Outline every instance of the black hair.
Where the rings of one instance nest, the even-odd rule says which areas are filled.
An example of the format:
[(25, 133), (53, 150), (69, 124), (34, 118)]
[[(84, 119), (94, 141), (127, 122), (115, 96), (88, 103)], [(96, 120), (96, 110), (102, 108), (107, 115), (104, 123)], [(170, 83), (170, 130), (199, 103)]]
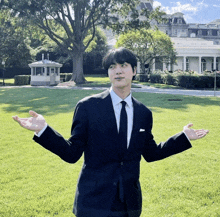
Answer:
[(122, 64), (126, 62), (130, 64), (134, 72), (134, 68), (137, 67), (137, 59), (134, 53), (128, 49), (121, 47), (122, 48), (114, 49), (110, 50), (106, 56), (104, 58), (102, 63), (105, 70), (108, 70), (111, 65), (117, 63)]

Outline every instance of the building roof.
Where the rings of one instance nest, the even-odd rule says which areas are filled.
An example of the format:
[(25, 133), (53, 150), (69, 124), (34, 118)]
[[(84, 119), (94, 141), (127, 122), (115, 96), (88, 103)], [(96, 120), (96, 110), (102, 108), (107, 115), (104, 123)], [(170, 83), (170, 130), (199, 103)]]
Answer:
[(217, 19), (213, 21), (207, 24), (213, 24), (220, 25), (220, 19)]
[(62, 67), (62, 64), (60, 64), (56, 62), (45, 59), (43, 60), (42, 60), (29, 64), (29, 67)]

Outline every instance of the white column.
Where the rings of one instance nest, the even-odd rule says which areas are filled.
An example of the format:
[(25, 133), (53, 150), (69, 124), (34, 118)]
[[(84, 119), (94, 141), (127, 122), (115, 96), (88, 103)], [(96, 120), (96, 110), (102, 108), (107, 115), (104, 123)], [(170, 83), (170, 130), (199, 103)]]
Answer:
[(183, 70), (185, 73), (186, 69), (186, 56), (184, 56), (183, 59)]
[(140, 62), (138, 60), (137, 65), (137, 72), (139, 75), (140, 71)]
[(199, 56), (199, 68), (198, 73), (201, 74), (201, 58), (203, 57)]
[(154, 72), (155, 70), (155, 59), (153, 59), (152, 71)]
[(163, 62), (163, 70), (161, 71), (165, 71), (165, 69), (169, 70), (168, 69), (167, 67), (166, 69), (166, 63)]
[(216, 57), (215, 55), (214, 60), (213, 70), (216, 70)]

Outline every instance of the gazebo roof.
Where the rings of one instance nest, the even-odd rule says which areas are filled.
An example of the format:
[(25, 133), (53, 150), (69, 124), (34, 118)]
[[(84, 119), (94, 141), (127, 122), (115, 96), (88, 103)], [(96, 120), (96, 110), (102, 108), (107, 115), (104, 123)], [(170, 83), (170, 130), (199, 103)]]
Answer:
[(60, 64), (56, 62), (45, 59), (43, 60), (39, 60), (41, 61), (34, 62), (30, 64), (29, 63), (29, 67), (62, 67), (62, 64)]

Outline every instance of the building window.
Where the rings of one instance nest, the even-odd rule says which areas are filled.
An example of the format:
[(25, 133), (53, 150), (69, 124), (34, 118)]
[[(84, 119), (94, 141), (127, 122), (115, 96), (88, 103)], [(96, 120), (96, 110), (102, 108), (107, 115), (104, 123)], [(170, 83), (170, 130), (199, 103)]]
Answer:
[(203, 72), (207, 69), (206, 66), (206, 60), (204, 59), (202, 59), (201, 64), (201, 71)]
[(212, 35), (214, 36), (218, 36), (218, 30), (212, 30)]
[(186, 71), (189, 71), (189, 60), (190, 59), (186, 58)]
[(207, 36), (208, 34), (208, 30), (202, 30), (202, 34), (203, 36)]
[(216, 59), (216, 67), (214, 69), (214, 60), (212, 58), (212, 71), (217, 70), (218, 71), (219, 66), (218, 68), (219, 62), (219, 61), (220, 60)]

